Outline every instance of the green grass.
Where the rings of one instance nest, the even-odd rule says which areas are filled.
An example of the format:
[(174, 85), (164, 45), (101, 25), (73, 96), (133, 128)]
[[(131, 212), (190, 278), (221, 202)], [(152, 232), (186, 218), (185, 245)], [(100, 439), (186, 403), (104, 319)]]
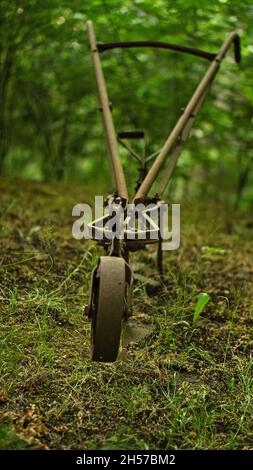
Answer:
[[(101, 252), (93, 242), (78, 242), (71, 238), (71, 209), (84, 193), (85, 201), (93, 196), (91, 191), (59, 185), (55, 188), (37, 183), (17, 183), (2, 179), (0, 189), (3, 205), (0, 237), (1, 253), (0, 267), (1, 339), (1, 383), (0, 400), (2, 409), (1, 448), (100, 449), (248, 449), (253, 447), (253, 377), (252, 338), (253, 310), (252, 285), (253, 259), (252, 235), (246, 227), (247, 214), (236, 219), (231, 233), (226, 233), (226, 222), (222, 218), (224, 211), (205, 210), (205, 219), (200, 207), (184, 209), (182, 216), (182, 244), (179, 251), (166, 254), (166, 268), (164, 284), (159, 292), (148, 295), (148, 279), (156, 276), (154, 251), (149, 250), (133, 256), (133, 262), (144, 277), (134, 285), (134, 313), (137, 318), (148, 320), (152, 327), (151, 334), (141, 341), (128, 346), (126, 356), (114, 364), (91, 363), (89, 359), (89, 345), (90, 325), (83, 313), (83, 306), (87, 302), (90, 274)], [(201, 292), (209, 293), (210, 300), (194, 325), (193, 317), (198, 297)], [(202, 250), (203, 245), (219, 249)]]

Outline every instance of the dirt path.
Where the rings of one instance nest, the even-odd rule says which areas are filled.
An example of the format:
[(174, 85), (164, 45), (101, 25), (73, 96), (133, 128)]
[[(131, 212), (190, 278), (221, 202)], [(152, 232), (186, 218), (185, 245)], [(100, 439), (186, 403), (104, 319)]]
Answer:
[[(73, 204), (91, 199), (91, 191), (59, 185), (53, 186), (43, 184), (0, 180), (1, 217), (0, 245), (1, 373), (0, 399), (3, 419), (0, 434), (3, 448), (36, 448), (63, 449), (76, 448), (162, 449), (253, 448), (253, 381), (252, 336), (253, 314), (253, 217), (247, 214), (235, 217), (222, 209), (182, 207), (182, 243), (179, 251), (166, 255), (166, 276), (163, 288), (155, 295), (148, 295), (148, 275), (154, 277), (154, 254), (151, 250), (134, 257), (135, 268), (142, 275), (136, 283), (134, 291), (134, 310), (137, 317), (148, 319), (152, 326), (152, 333), (142, 341), (128, 346), (128, 356), (114, 364), (96, 364), (89, 361), (89, 325), (81, 310), (87, 299), (90, 273), (100, 253), (92, 242), (79, 242), (72, 239), (71, 232)], [(197, 298), (200, 292), (208, 293), (211, 299), (194, 327), (192, 321)]]

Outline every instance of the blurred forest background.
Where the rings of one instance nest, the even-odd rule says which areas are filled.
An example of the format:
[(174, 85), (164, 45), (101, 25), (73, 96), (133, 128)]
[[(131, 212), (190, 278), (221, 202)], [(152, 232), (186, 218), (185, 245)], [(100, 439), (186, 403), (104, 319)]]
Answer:
[[(232, 50), (223, 63), (182, 155), (168, 195), (173, 198), (208, 198), (249, 209), (253, 201), (253, 75), (252, 70), (253, 48), (253, 5), (251, 0), (71, 0), (1, 0), (1, 10), (0, 167), (1, 174), (40, 181), (62, 180), (109, 188), (108, 167), (106, 159), (106, 149), (87, 40), (86, 20), (93, 19), (98, 42), (102, 42), (149, 39), (177, 43), (216, 52), (228, 33), (235, 30), (240, 34), (242, 46), (242, 61), (239, 66), (234, 63)], [(148, 131), (150, 153), (160, 147), (208, 66), (204, 59), (162, 50), (151, 49), (112, 50), (103, 55), (102, 59), (117, 130), (144, 129)], [(135, 164), (128, 170), (128, 157), (123, 151), (122, 156), (128, 177), (132, 180)]]

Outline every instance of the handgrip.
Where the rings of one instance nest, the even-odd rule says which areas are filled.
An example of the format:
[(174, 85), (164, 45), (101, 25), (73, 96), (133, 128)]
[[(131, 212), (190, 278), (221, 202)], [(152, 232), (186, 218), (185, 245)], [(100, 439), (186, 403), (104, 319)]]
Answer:
[(142, 130), (141, 130), (133, 131), (124, 131), (118, 132), (118, 137), (121, 139), (136, 139), (145, 138), (145, 132)]
[(236, 36), (235, 34), (234, 41), (234, 48), (235, 60), (238, 64), (241, 60), (241, 55), (240, 38), (238, 34)]

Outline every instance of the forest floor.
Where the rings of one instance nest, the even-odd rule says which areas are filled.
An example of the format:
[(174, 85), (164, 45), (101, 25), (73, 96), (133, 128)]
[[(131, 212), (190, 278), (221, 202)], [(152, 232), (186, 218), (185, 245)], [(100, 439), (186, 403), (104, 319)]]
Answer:
[[(249, 214), (233, 214), (221, 207), (191, 207), (188, 202), (181, 206), (182, 229), (180, 250), (166, 253), (166, 268), (164, 284), (159, 291), (150, 296), (149, 279), (157, 276), (154, 251), (148, 251), (133, 255), (133, 262), (138, 275), (134, 287), (134, 313), (137, 319), (148, 321), (151, 329), (150, 334), (140, 341), (129, 345), (126, 353), (114, 364), (93, 363), (89, 359), (89, 345), (90, 325), (83, 312), (83, 306), (87, 302), (90, 274), (101, 252), (93, 242), (74, 241), (71, 232), (73, 220), (71, 213), (74, 204), (92, 199), (92, 191), (86, 188), (56, 184), (32, 183), (2, 179), (0, 183), (0, 251), (1, 375), (0, 399), (2, 424), (0, 430), (1, 448), (20, 449), (253, 449), (253, 334), (253, 216)], [(198, 295), (203, 292), (208, 293), (211, 298), (196, 323), (192, 322)]]

